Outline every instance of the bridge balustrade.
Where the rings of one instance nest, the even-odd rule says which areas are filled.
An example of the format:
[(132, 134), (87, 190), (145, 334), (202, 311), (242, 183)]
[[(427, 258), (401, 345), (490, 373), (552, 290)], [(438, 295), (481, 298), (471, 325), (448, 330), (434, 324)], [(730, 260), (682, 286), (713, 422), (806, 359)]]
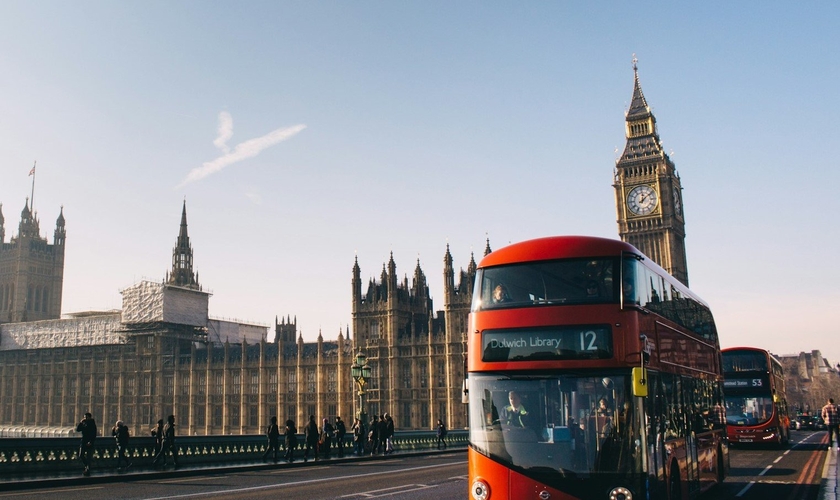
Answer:
[[(0, 438), (0, 475), (38, 474), (46, 472), (55, 473), (81, 470), (82, 466), (79, 457), (80, 437), (62, 438)], [(268, 444), (265, 435), (216, 435), (212, 436), (177, 436), (175, 442), (178, 452), (178, 465), (231, 465), (253, 463), (260, 463)], [(419, 451), (436, 449), (437, 440), (433, 431), (397, 431), (393, 439), (394, 446), (397, 451)], [(131, 437), (127, 452), (134, 467), (151, 466), (157, 448), (153, 436)], [(116, 468), (118, 458), (115, 440), (111, 437), (99, 436), (95, 442), (92, 469)], [(468, 432), (463, 430), (450, 430), (446, 438), (447, 446), (455, 449), (468, 447)], [(352, 436), (348, 434), (345, 438), (345, 456), (352, 456)], [(296, 458), (301, 459), (304, 437), (299, 434)], [(282, 438), (280, 444), (280, 454), (286, 452)], [(336, 448), (332, 448), (332, 455), (335, 459)]]

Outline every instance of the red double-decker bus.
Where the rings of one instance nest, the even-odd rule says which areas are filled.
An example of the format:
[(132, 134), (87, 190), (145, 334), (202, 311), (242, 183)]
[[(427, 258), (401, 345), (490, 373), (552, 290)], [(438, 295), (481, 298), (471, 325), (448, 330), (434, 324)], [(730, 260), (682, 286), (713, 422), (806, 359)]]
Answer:
[(729, 462), (723, 402), (720, 349), (713, 318), (706, 304), (630, 244), (603, 238), (568, 236), (543, 238), (510, 245), (487, 255), (478, 266), (468, 335), (469, 459), (470, 497), (475, 500), (500, 499), (601, 499), (692, 498), (725, 478)]
[(769, 352), (763, 349), (748, 347), (735, 347), (722, 350), (727, 429), (730, 442), (742, 444), (772, 444), (781, 446), (790, 442), (789, 432), (790, 422), (788, 415), (783, 368), (779, 360)]

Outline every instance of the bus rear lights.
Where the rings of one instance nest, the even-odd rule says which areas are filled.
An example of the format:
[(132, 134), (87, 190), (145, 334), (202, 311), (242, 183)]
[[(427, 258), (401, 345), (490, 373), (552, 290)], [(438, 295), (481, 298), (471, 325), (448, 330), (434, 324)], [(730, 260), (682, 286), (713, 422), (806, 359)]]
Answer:
[(477, 479), (473, 481), (470, 489), (471, 493), (472, 500), (487, 500), (490, 496), (490, 492), (489, 485), (481, 479)]
[(630, 490), (626, 488), (622, 487), (616, 487), (610, 492), (609, 496), (609, 500), (632, 500), (633, 496)]

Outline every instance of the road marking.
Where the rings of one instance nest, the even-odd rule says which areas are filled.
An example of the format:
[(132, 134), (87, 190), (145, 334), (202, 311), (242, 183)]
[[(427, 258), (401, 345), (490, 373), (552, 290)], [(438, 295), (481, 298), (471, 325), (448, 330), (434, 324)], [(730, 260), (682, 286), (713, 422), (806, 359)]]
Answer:
[(180, 479), (176, 479), (161, 481), (157, 481), (158, 483), (163, 484), (180, 483), (185, 482), (202, 481), (207, 480), (220, 479), (227, 476), (203, 476), (196, 478)]
[(775, 459), (773, 463), (776, 464), (781, 461), (784, 457), (784, 455), (779, 456), (776, 460)]
[[(105, 487), (87, 487), (83, 488), (74, 488), (55, 490), (42, 491), (42, 492), (38, 494), (54, 493), (60, 493), (80, 491), (91, 490), (95, 490), (102, 489)], [(27, 495), (33, 495), (33, 491), (29, 491), (25, 492), (13, 493), (8, 493), (0, 494), (0, 498)]]
[(750, 487), (754, 484), (755, 484), (755, 481), (750, 481), (737, 495), (736, 493), (736, 497), (742, 497)]
[(772, 465), (768, 465), (763, 471), (758, 474), (758, 476), (762, 476), (766, 474), (772, 467)]
[(438, 487), (434, 485), (412, 484), (375, 490), (371, 490), (367, 492), (361, 492), (352, 494), (344, 495), (338, 498), (362, 497), (367, 498), (376, 498), (406, 493), (407, 492), (416, 491)]
[[(239, 493), (259, 491), (283, 488), (290, 486), (296, 486), (334, 481), (342, 481), (346, 478), (342, 476), (335, 476), (333, 477), (299, 481), (288, 483), (283, 483), (243, 488), (230, 489), (208, 492), (202, 492), (150, 498), (145, 500), (167, 500), (183, 498), (202, 497), (221, 495), (229, 495), (235, 493)], [(467, 463), (466, 459), (461, 461), (402, 469), (402, 471), (413, 471), (447, 467)], [(358, 474), (354, 476), (355, 478), (362, 477), (368, 477), (394, 474), (395, 470), (388, 470), (386, 471)]]

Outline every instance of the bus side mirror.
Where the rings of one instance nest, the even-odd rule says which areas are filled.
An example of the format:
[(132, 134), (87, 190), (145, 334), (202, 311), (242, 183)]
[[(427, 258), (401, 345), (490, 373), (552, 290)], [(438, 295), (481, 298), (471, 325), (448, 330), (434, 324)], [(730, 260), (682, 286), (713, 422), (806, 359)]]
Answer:
[(634, 367), (631, 374), (632, 382), (632, 392), (634, 397), (648, 397), (648, 387), (647, 374), (645, 369), (641, 367)]

